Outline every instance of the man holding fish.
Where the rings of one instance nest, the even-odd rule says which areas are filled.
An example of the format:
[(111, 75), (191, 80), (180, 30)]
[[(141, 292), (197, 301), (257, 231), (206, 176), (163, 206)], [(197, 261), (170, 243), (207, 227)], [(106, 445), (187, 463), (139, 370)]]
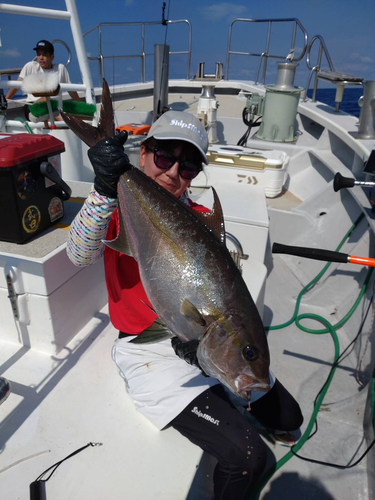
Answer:
[(214, 498), (223, 500), (246, 499), (264, 470), (266, 463), (266, 447), (255, 428), (233, 403), (246, 407), (263, 426), (278, 433), (278, 440), (288, 445), (294, 444), (291, 431), (299, 428), (303, 420), (298, 404), (269, 370), (269, 351), (262, 323), (255, 305), (239, 272), (226, 248), (223, 216), (216, 192), (212, 211), (194, 203), (187, 197), (187, 189), (207, 161), (208, 138), (205, 129), (196, 117), (186, 112), (168, 111), (155, 121), (140, 149), (139, 169), (131, 166), (123, 150), (124, 136), (114, 137), (113, 115), (109, 92), (104, 84), (100, 124), (98, 130), (64, 116), (67, 123), (90, 147), (89, 156), (95, 172), (95, 182), (87, 200), (71, 226), (67, 253), (74, 264), (84, 266), (93, 263), (101, 256), (105, 239), (104, 257), (111, 323), (121, 332), (113, 347), (112, 355), (136, 408), (160, 430), (170, 425), (218, 460), (214, 475)]

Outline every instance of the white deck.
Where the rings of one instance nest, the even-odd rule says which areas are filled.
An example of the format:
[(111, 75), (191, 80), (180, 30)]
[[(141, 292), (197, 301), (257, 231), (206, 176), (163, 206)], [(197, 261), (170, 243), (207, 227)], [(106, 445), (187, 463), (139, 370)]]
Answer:
[[(27, 498), (29, 484), (48, 467), (90, 441), (104, 443), (101, 447), (89, 448), (61, 465), (46, 485), (47, 497), (57, 499), (69, 497), (82, 499), (103, 498), (139, 500), (210, 500), (214, 461), (172, 429), (159, 432), (143, 417), (136, 412), (110, 355), (112, 344), (118, 333), (111, 327), (105, 307), (86, 326), (59, 354), (42, 354), (13, 343), (1, 341), (0, 358), (1, 372), (12, 382), (12, 394), (0, 408), (2, 453), (0, 459), (0, 497), (12, 500)], [(269, 224), (265, 223), (263, 210), (252, 230), (271, 232), (257, 249), (260, 266), (267, 246), (266, 261), (268, 276), (265, 290), (251, 279), (251, 271), (246, 279), (260, 290), (265, 324), (279, 324), (292, 317), (297, 294), (321, 269), (325, 263), (286, 256), (270, 256), (270, 243), (275, 242), (334, 249), (360, 212), (357, 202), (364, 203), (371, 227), (373, 223), (366, 197), (361, 189), (334, 194), (330, 181), (338, 170), (344, 175), (350, 174), (347, 165), (354, 161), (348, 149), (340, 159), (331, 151), (330, 121), (315, 107), (314, 118), (321, 125), (319, 147), (302, 120), (299, 124), (304, 133), (297, 144), (285, 144), (282, 149), (290, 156), (288, 190), (278, 197), (257, 202), (256, 209), (268, 210)], [(301, 455), (328, 462), (347, 464), (356, 460), (366, 448), (363, 424), (368, 385), (362, 390), (355, 380), (356, 366), (363, 353), (371, 320), (371, 313), (365, 325), (363, 338), (338, 370), (324, 402), (330, 403), (319, 414), (319, 432), (302, 448)], [(333, 342), (329, 335), (307, 335), (294, 326), (269, 332), (272, 369), (300, 404), (305, 418), (301, 433), (305, 432), (313, 407), (313, 402), (328, 374), (333, 358)], [(353, 469), (343, 471), (306, 462), (293, 458), (278, 471), (263, 489), (261, 497), (267, 500), (313, 499), (332, 500), (369, 500), (366, 459)], [(301, 310), (320, 314), (336, 323), (350, 308), (359, 292), (365, 271), (355, 265), (335, 266), (302, 301)], [(364, 221), (343, 251), (356, 255), (369, 255), (370, 240)], [(357, 332), (365, 307), (361, 304), (352, 319), (338, 332), (342, 349)], [(228, 214), (227, 221), (235, 230), (236, 199), (229, 187), (222, 192), (223, 204)], [(269, 446), (269, 465), (286, 454), (288, 449), (271, 443), (268, 436), (263, 434)], [(372, 363), (369, 345), (363, 363), (362, 380), (368, 384)], [(232, 143), (243, 132), (240, 119), (231, 118), (230, 129)], [(239, 230), (245, 253), (251, 254), (255, 240)], [(273, 144), (254, 140), (251, 145), (260, 148), (276, 148)], [(348, 131), (355, 129), (355, 118), (344, 116)], [(248, 184), (248, 200), (257, 199), (258, 191)], [(137, 105), (142, 117), (147, 103), (139, 100)], [(122, 114), (121, 123), (133, 121), (132, 116)], [(221, 95), (222, 111), (230, 97)], [(360, 144), (355, 147), (359, 155), (364, 146)], [(180, 101), (189, 102), (190, 96), (186, 94)], [(219, 119), (229, 127), (225, 116)]]
[[(201, 451), (172, 429), (159, 432), (142, 416), (136, 412), (110, 355), (112, 344), (118, 333), (109, 325), (107, 312), (104, 308), (58, 356), (50, 356), (1, 342), (0, 361), (3, 373), (12, 383), (12, 394), (0, 408), (2, 452), (0, 456), (0, 497), (12, 500), (28, 498), (28, 485), (48, 467), (90, 441), (104, 443), (100, 448), (89, 448), (61, 465), (47, 484), (47, 498), (79, 498), (83, 500), (95, 498), (130, 499), (198, 500), (211, 498), (209, 487), (213, 461), (202, 455)], [(367, 391), (361, 389), (354, 380), (356, 352), (339, 369), (326, 399), (330, 404), (319, 415), (319, 432), (301, 451), (302, 455), (337, 463), (353, 462), (365, 449), (362, 423)], [(269, 332), (272, 368), (301, 405), (305, 420), (301, 432), (305, 430), (311, 413), (314, 398), (327, 376), (333, 357), (333, 344), (329, 335), (319, 336), (305, 334), (293, 326), (283, 330)], [(369, 499), (367, 492), (366, 460), (352, 470), (342, 471), (307, 463), (293, 457), (272, 479), (263, 491), (262, 498), (269, 499)], [(268, 277), (265, 313), (265, 323), (277, 324), (290, 318), (294, 308), (294, 298), (302, 286), (282, 261), (280, 256), (275, 257), (275, 267)], [(356, 332), (359, 317), (340, 333), (340, 343), (343, 347)], [(281, 458), (289, 449), (271, 444), (265, 435), (270, 448), (270, 461)], [(310, 298), (311, 305), (301, 309), (322, 314), (326, 308), (315, 304)]]
[[(212, 472), (215, 461), (172, 429), (159, 432), (142, 416), (136, 412), (111, 357), (111, 347), (118, 334), (110, 324), (106, 306), (102, 307), (104, 288), (103, 275), (93, 267), (75, 274), (76, 283), (67, 277), (73, 270), (64, 253), (66, 235), (62, 232), (54, 250), (61, 258), (48, 277), (55, 279), (55, 268), (61, 280), (54, 288), (59, 309), (59, 325), (51, 320), (68, 344), (55, 345), (56, 333), (51, 329), (43, 352), (28, 347), (30, 341), (11, 315), (6, 289), (2, 289), (3, 302), (0, 347), (0, 373), (12, 382), (12, 394), (0, 407), (0, 499), (23, 500), (29, 497), (29, 485), (47, 468), (89, 442), (101, 442), (102, 446), (87, 449), (61, 465), (46, 485), (47, 499), (212, 500)], [(325, 266), (322, 262), (270, 254), (272, 242), (334, 249), (362, 210), (366, 216), (342, 251), (356, 255), (373, 256), (374, 216), (364, 190), (356, 188), (338, 193), (333, 193), (332, 182), (335, 173), (362, 178), (363, 162), (375, 145), (375, 141), (359, 141), (357, 119), (343, 113), (334, 113), (325, 106), (308, 102), (299, 104), (298, 128), (300, 133), (297, 143), (274, 143), (253, 139), (247, 144), (260, 149), (282, 149), (290, 158), (285, 186), (281, 195), (267, 201), (253, 183), (240, 187), (241, 196), (236, 196), (237, 182), (220, 187), (228, 227), (240, 239), (246, 253), (256, 255), (254, 266), (244, 267), (244, 275), (263, 315), (265, 325), (278, 325), (292, 317), (298, 292)], [(355, 462), (367, 447), (364, 428), (367, 394), (374, 363), (374, 343), (367, 342), (373, 329), (371, 310), (359, 340), (337, 370), (318, 417), (319, 431), (300, 451), (303, 456), (343, 465)], [(268, 335), (273, 371), (298, 401), (305, 418), (300, 434), (305, 433), (313, 408), (313, 403), (329, 372), (333, 358), (333, 343), (330, 335), (308, 335), (293, 325), (280, 330), (271, 330)], [(357, 466), (345, 471), (303, 461), (295, 457), (279, 469), (263, 489), (260, 498), (264, 500), (372, 500), (368, 484), (369, 474), (374, 474), (372, 453)], [(335, 323), (344, 317), (355, 301), (368, 270), (352, 265), (332, 265), (328, 273), (302, 300), (300, 311), (318, 314)], [(240, 117), (246, 100), (242, 91), (264, 93), (264, 88), (251, 82), (221, 82), (217, 84), (219, 142), (235, 145), (246, 129)], [(117, 125), (134, 122), (151, 123), (153, 82), (118, 86), (114, 96)], [(93, 176), (84, 145), (63, 128), (53, 134), (70, 145), (62, 159), (64, 180), (91, 181)], [(169, 104), (173, 109), (196, 113), (202, 82), (170, 80)], [(363, 302), (338, 334), (341, 352), (355, 336), (364, 317), (373, 289), (373, 277)], [(266, 433), (260, 432), (269, 446), (269, 467), (286, 454), (288, 449), (272, 443)], [(19, 250), (5, 243), (0, 249), (1, 256), (18, 258)], [(137, 162), (138, 148), (130, 138), (126, 147), (132, 162)], [(89, 300), (98, 305), (92, 314), (81, 306)], [(44, 256), (26, 255), (22, 258), (44, 262)], [(78, 314), (84, 310), (86, 324), (82, 330)], [(234, 89), (240, 94), (224, 95), (219, 90)], [(307, 326), (320, 329), (321, 325), (309, 320)], [(248, 198), (244, 218), (240, 208)], [(34, 319), (32, 329), (37, 333), (38, 325)], [(356, 381), (357, 374), (363, 384), (363, 389)]]
[[(90, 441), (104, 443), (101, 447), (89, 448), (62, 465), (46, 485), (47, 498), (78, 498), (82, 499), (103, 498), (122, 499), (130, 489), (132, 499), (171, 499), (186, 498), (192, 478), (202, 453), (172, 429), (161, 433), (142, 416), (137, 413), (125, 391), (125, 386), (111, 358), (111, 347), (118, 333), (110, 326), (107, 313), (104, 308), (59, 356), (52, 357), (1, 343), (1, 362), (5, 364), (5, 374), (12, 383), (12, 394), (0, 408), (0, 413), (3, 424), (1, 430), (2, 452), (0, 459), (0, 471), (24, 458), (25, 461), (1, 473), (0, 497), (11, 500), (28, 498), (28, 485), (48, 467)], [(145, 489), (145, 481), (150, 487)]]

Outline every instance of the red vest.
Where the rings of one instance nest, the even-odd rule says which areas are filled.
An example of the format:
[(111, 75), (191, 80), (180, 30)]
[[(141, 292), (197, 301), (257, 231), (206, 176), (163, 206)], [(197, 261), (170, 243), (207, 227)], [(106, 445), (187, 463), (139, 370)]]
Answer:
[[(138, 265), (134, 258), (105, 247), (104, 254), (104, 259), (106, 282), (108, 293), (109, 314), (112, 323), (115, 328), (123, 332), (131, 334), (138, 334), (151, 325), (157, 316), (150, 308), (152, 306), (149, 301), (140, 279)], [(109, 240), (115, 239), (118, 233), (118, 209), (113, 214), (108, 229), (106, 238)], [(189, 200), (192, 208), (200, 212), (210, 212), (207, 208), (201, 205), (197, 205)]]

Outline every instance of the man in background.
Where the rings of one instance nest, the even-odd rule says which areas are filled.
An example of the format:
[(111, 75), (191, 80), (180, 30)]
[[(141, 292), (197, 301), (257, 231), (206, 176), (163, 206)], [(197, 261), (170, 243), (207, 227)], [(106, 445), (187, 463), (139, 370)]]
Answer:
[[(53, 73), (58, 73), (59, 79), (59, 83), (71, 83), (70, 80), (69, 74), (66, 68), (63, 64), (53, 64), (54, 56), (54, 48), (53, 44), (46, 40), (40, 40), (33, 49), (36, 51), (37, 59), (26, 63), (19, 74), (18, 81), (23, 81), (25, 77), (33, 74), (46, 73), (44, 74)], [(45, 101), (46, 97), (36, 97), (32, 94), (27, 94), (26, 105), (35, 103)], [(15, 94), (17, 93), (18, 89), (9, 89), (5, 99), (12, 99)], [(80, 99), (77, 92), (73, 91), (68, 91), (70, 97), (75, 101), (80, 101)], [(26, 109), (25, 112), (28, 118), (28, 109)]]

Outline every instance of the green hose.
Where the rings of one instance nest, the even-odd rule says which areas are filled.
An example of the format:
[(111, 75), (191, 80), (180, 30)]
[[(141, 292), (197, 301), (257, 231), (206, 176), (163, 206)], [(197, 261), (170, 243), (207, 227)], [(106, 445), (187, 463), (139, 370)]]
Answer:
[(21, 121), (19, 122), (23, 123), (24, 127), (25, 127), (29, 134), (33, 134), (33, 132), (31, 128), (28, 123), (27, 123), (25, 119), (18, 117), (14, 119), (17, 121)]
[[(315, 314), (305, 314), (297, 315), (302, 297), (323, 275), (332, 263), (327, 263), (319, 274), (307, 285), (302, 290), (298, 295), (293, 317), (285, 323), (266, 328), (266, 330), (276, 330), (284, 328), (295, 322), (296, 326), (303, 331), (312, 334), (320, 335), (321, 334), (330, 333), (334, 344), (334, 355), (333, 366), (327, 380), (317, 398), (315, 402), (314, 409), (306, 429), (299, 441), (292, 448), (293, 452), (289, 451), (282, 458), (266, 471), (260, 479), (255, 489), (251, 495), (251, 500), (256, 500), (266, 484), (276, 471), (282, 467), (287, 462), (299, 451), (308, 439), (315, 423), (319, 410), (330, 385), (336, 370), (336, 365), (340, 355), (339, 343), (336, 330), (343, 326), (352, 315), (360, 303), (364, 295), (373, 272), (373, 268), (370, 268), (368, 272), (359, 294), (355, 302), (349, 311), (336, 325), (332, 325), (327, 319)], [(312, 330), (301, 325), (300, 321), (304, 319), (311, 319), (322, 323), (326, 328), (318, 330)], [(371, 385), (371, 403), (374, 432), (375, 432), (375, 369)], [(364, 216), (362, 213), (343, 238), (336, 250), (339, 251), (345, 242)]]
[[(291, 319), (285, 323), (278, 325), (268, 327), (264, 327), (266, 331), (271, 330), (275, 330), (282, 329), (292, 324), (296, 319), (300, 305), (301, 300), (303, 295), (317, 282), (318, 282), (328, 269), (332, 263), (328, 262), (316, 277), (302, 289), (297, 298), (295, 310), (293, 315)], [(363, 219), (364, 215), (363, 212), (357, 219), (349, 230), (345, 235), (336, 249), (337, 252), (339, 252), (346, 241), (359, 223)], [(324, 332), (328, 333), (329, 329)]]

